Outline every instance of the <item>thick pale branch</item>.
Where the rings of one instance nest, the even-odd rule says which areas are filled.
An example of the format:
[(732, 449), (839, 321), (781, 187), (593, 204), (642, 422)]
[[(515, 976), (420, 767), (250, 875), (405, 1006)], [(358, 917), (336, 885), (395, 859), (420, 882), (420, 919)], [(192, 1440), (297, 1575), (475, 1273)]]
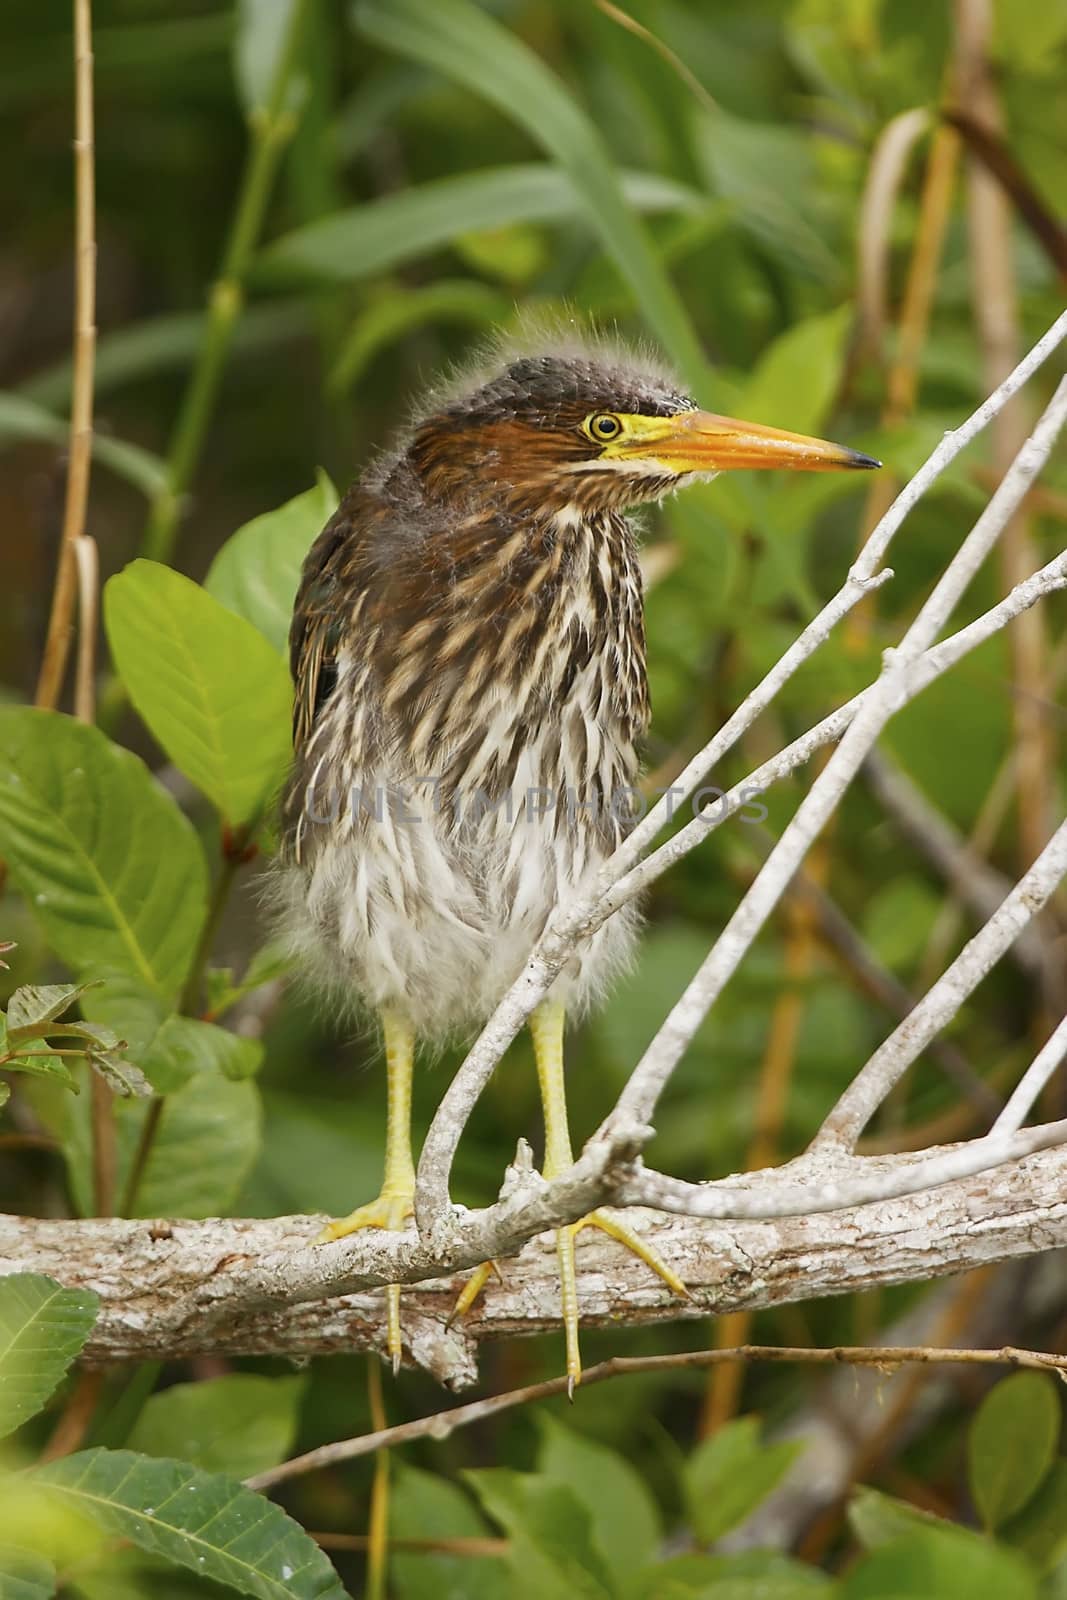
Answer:
[[(578, 1248), (582, 1321), (589, 1326), (631, 1325), (776, 1305), (903, 1281), (919, 1281), (1067, 1244), (1067, 1151), (1057, 1149), (918, 1195), (846, 1211), (724, 1226), (687, 1218), (636, 1218), (662, 1255), (687, 1280), (693, 1299), (680, 1301), (634, 1257), (599, 1235), (583, 1234)], [(71, 1223), (6, 1217), (0, 1221), (1, 1270), (45, 1272), (65, 1284), (91, 1286), (101, 1297), (101, 1311), (86, 1352), (93, 1362), (174, 1358), (195, 1353), (304, 1355), (384, 1347), (383, 1292), (359, 1287), (327, 1298), (283, 1300), (287, 1287), (304, 1278), (309, 1257), (328, 1260), (331, 1251), (306, 1249), (319, 1223), (311, 1218), (160, 1223), (107, 1219)], [(446, 1328), (458, 1285), (453, 1276), (421, 1284), (404, 1294), (404, 1323), (410, 1358), (453, 1386), (473, 1380), (476, 1342), (555, 1329), (558, 1317), (558, 1270), (552, 1242), (541, 1237), (502, 1267), (504, 1283), (491, 1284), (462, 1327)], [(380, 1235), (363, 1240), (363, 1256), (382, 1273), (383, 1257), (414, 1246)], [(274, 1296), (266, 1291), (267, 1268), (274, 1278)]]

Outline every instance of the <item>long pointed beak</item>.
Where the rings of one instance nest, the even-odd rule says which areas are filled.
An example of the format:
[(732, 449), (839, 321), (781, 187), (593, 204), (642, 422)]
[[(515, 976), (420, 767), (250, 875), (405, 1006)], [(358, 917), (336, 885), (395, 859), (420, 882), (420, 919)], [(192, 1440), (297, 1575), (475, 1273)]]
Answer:
[(623, 457), (653, 457), (674, 472), (712, 472), (737, 469), (778, 469), (813, 472), (879, 468), (882, 462), (849, 447), (763, 425), (694, 410), (663, 418), (641, 418), (642, 429), (608, 452)]

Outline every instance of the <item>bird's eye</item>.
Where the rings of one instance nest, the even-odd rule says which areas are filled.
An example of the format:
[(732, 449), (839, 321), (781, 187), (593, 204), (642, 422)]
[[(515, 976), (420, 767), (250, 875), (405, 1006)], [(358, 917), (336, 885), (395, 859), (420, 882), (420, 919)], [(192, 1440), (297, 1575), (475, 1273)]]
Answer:
[(617, 416), (606, 413), (599, 413), (593, 415), (586, 420), (584, 427), (589, 437), (598, 442), (608, 442), (617, 438), (622, 431), (622, 423)]

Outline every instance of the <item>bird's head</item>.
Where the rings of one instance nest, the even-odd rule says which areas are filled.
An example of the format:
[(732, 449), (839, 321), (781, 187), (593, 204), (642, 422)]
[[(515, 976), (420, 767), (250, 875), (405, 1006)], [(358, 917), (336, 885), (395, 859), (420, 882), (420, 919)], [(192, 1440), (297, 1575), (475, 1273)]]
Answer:
[(431, 496), (468, 502), (486, 500), (518, 510), (575, 507), (583, 511), (626, 507), (661, 498), (685, 482), (735, 468), (775, 468), (798, 471), (827, 471), (875, 468), (881, 463), (849, 447), (707, 412), (658, 369), (630, 358), (582, 351), (578, 353), (525, 355), (510, 360), (487, 379), (460, 389), (416, 423), (407, 458)]

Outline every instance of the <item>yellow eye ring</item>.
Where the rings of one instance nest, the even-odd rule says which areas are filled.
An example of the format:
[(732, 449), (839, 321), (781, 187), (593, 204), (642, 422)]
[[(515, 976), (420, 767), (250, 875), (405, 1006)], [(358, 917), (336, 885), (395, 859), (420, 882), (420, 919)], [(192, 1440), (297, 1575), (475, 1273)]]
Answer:
[(622, 423), (618, 417), (609, 413), (596, 413), (586, 419), (583, 425), (583, 430), (594, 442), (601, 443), (610, 442), (619, 437), (623, 430)]

